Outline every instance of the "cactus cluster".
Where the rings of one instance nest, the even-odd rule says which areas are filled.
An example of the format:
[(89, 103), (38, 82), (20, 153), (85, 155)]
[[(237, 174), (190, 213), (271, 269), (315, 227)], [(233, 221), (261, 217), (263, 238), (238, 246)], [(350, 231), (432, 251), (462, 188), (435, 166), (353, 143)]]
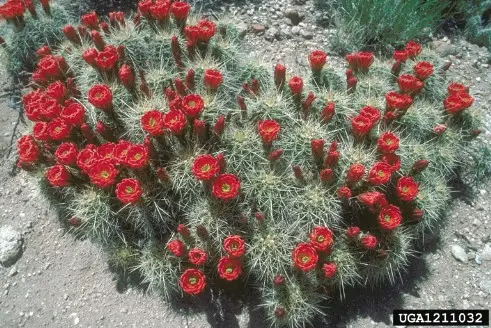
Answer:
[(39, 1), (35, 0), (10, 0), (0, 6), (0, 54), (7, 60), (4, 64), (7, 71), (11, 77), (17, 80), (23, 77), (21, 74), (33, 71), (36, 63), (36, 52), (41, 46), (46, 45), (51, 47), (55, 47), (62, 41), (63, 37), (61, 30), (62, 26), (68, 23), (69, 19), (69, 15), (64, 7), (57, 4), (51, 4), (47, 1), (43, 0)]
[(272, 325), (304, 326), (321, 312), (322, 301), (342, 294), (345, 287), (393, 283), (407, 264), (424, 234), (439, 226), (450, 198), (447, 183), (461, 160), (462, 151), (479, 132), (477, 115), (467, 86), (445, 81), (446, 65), (442, 65), (435, 54), (414, 41), (396, 52), (392, 61), (377, 60), (370, 52), (348, 54), (346, 76), (339, 76), (328, 66), (326, 54), (318, 49), (309, 55), (310, 70), (294, 72), (279, 63), (273, 69), (248, 60), (239, 47), (240, 37), (235, 27), (192, 16), (189, 3), (163, 0), (143, 0), (132, 17), (113, 11), (106, 20), (92, 13), (82, 16), (80, 26), (63, 26), (66, 38), (56, 51), (45, 46), (38, 51), (39, 60), (32, 76), (32, 90), (23, 97), (26, 116), (33, 122), (32, 133), (18, 140), (19, 166), (38, 178), (43, 192), (73, 232), (101, 244), (109, 253), (112, 264), (124, 270), (138, 270), (145, 282), (168, 298), (203, 294), (208, 288), (255, 287), (262, 296), (262, 305)]

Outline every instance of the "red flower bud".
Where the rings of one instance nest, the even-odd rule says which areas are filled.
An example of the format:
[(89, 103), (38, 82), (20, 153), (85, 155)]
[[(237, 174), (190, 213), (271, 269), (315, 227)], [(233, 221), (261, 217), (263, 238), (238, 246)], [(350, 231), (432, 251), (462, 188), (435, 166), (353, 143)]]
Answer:
[(294, 172), (295, 177), (300, 180), (303, 180), (304, 178), (303, 173), (300, 167), (301, 166), (296, 165), (295, 164), (292, 168)]
[(438, 135), (441, 135), (446, 131), (447, 127), (447, 126), (443, 124), (439, 124), (433, 128), (433, 132)]
[(219, 165), (220, 173), (221, 173), (225, 172), (226, 168), (226, 163), (225, 158), (223, 154), (224, 153), (220, 153), (214, 157), (217, 159)]
[(346, 231), (346, 236), (351, 239), (352, 239), (356, 238), (359, 234), (360, 232), (360, 228), (356, 226), (351, 226), (353, 227), (348, 227)]
[(346, 186), (341, 186), (337, 191), (337, 195), (340, 200), (346, 200), (352, 197), (352, 192), (350, 188)]
[(285, 277), (283, 275), (279, 274), (278, 274), (276, 275), (275, 276), (273, 282), (275, 286), (280, 286), (285, 284)]
[(96, 142), (96, 137), (94, 133), (87, 123), (83, 123), (80, 127), (81, 131), (82, 134), (89, 144), (92, 144)]
[(99, 134), (106, 140), (114, 142), (116, 139), (110, 128), (101, 121), (98, 121), (96, 125), (96, 129)]
[(357, 80), (357, 78), (353, 76), (353, 77), (348, 78), (347, 81), (347, 88), (350, 90), (356, 90)]
[(265, 216), (264, 217), (264, 213), (260, 212), (256, 212), (255, 215), (256, 220), (260, 223), (264, 220)]
[(124, 87), (130, 91), (134, 90), (135, 84), (135, 74), (133, 68), (126, 64), (125, 64), (120, 67), (120, 68), (118, 72), (118, 76), (120, 80)]
[(413, 209), (412, 215), (412, 219), (416, 220), (417, 221), (421, 221), (422, 217), (423, 217), (424, 213), (423, 211), (417, 208)]
[(279, 88), (283, 87), (286, 81), (286, 67), (280, 64), (276, 64), (274, 68), (274, 79), (276, 87)]
[(324, 108), (321, 113), (321, 121), (322, 123), (326, 123), (330, 122), (335, 113), (335, 103), (331, 102), (329, 102)]
[(171, 41), (171, 48), (173, 57), (176, 64), (176, 66), (181, 67), (183, 66), (182, 59), (182, 54), (179, 42), (177, 36), (172, 36)]
[(245, 102), (245, 98), (239, 95), (238, 97), (237, 95), (237, 101), (239, 105), (239, 107), (241, 110), (241, 111), (245, 112), (247, 111), (247, 107)]
[(327, 156), (324, 162), (324, 165), (328, 167), (335, 167), (339, 159), (339, 152), (337, 151), (329, 151)]
[(193, 128), (194, 132), (197, 136), (201, 137), (205, 136), (206, 132), (206, 125), (204, 121), (197, 119), (196, 118), (193, 122)]
[(158, 178), (161, 182), (169, 182), (170, 180), (169, 174), (168, 173), (166, 169), (162, 167), (160, 167), (156, 169), (156, 174)]
[(225, 127), (225, 117), (222, 115), (220, 115), (215, 124), (213, 130), (215, 135), (220, 136), (223, 134)]
[(99, 25), (100, 28), (106, 35), (110, 35), (111, 32), (110, 31), (109, 24), (106, 22), (101, 22)]
[(284, 150), (278, 149), (273, 151), (268, 155), (268, 160), (271, 161), (275, 161), (279, 159), (282, 155)]
[(302, 104), (302, 108), (305, 116), (308, 113), (312, 105), (312, 104), (316, 98), (315, 94), (311, 91), (307, 96), (303, 103)]
[(259, 80), (258, 80), (254, 78), (251, 82), (251, 91), (254, 95), (258, 96), (260, 91), (260, 85)]
[(399, 76), (400, 72), (401, 72), (401, 68), (402, 66), (400, 61), (396, 61), (393, 65), (391, 71), (393, 75), (398, 76)]
[(313, 157), (317, 160), (323, 160), (324, 154), (324, 140), (322, 139), (312, 139), (311, 142), (311, 149)]
[(181, 96), (185, 96), (187, 94), (185, 85), (184, 84), (182, 80), (176, 77), (175, 79), (174, 77), (174, 85), (178, 94)]
[(299, 77), (295, 76), (291, 78), (289, 82), (289, 87), (292, 94), (298, 96), (302, 93), (303, 87), (303, 80)]
[(328, 168), (321, 170), (320, 175), (320, 177), (321, 181), (326, 183), (331, 181), (334, 176), (334, 173), (332, 169)]
[(183, 224), (179, 224), (177, 228), (178, 233), (180, 234), (184, 237), (189, 237), (190, 235), (190, 231), (188, 227), (187, 227)]
[(186, 85), (189, 90), (194, 90), (195, 86), (195, 72), (193, 69), (189, 69), (186, 76)]
[(429, 161), (427, 160), (421, 159), (423, 160), (419, 160), (414, 163), (411, 169), (411, 173), (414, 174), (420, 173), (421, 172), (427, 168), (429, 164)]

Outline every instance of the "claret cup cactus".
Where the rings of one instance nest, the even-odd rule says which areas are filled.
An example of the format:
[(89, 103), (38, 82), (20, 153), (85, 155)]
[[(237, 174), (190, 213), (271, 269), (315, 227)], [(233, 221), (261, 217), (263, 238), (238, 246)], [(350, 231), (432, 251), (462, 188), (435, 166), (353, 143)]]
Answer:
[(314, 50), (309, 57), (310, 71), (298, 73), (278, 63), (272, 70), (245, 60), (237, 45), (240, 40), (234, 27), (191, 16), (188, 3), (146, 0), (139, 3), (139, 12), (130, 17), (115, 11), (106, 20), (92, 12), (83, 16), (80, 25), (63, 27), (67, 40), (57, 49), (42, 52), (32, 77), (32, 90), (22, 97), (26, 115), (33, 123), (32, 133), (18, 140), (19, 166), (38, 177), (43, 191), (73, 232), (102, 244), (114, 263), (124, 270), (138, 270), (145, 281), (168, 297), (205, 294), (209, 288), (257, 288), (263, 299), (261, 303), (272, 325), (303, 326), (320, 313), (323, 300), (343, 295), (344, 287), (392, 283), (408, 262), (418, 240), (440, 224), (451, 192), (446, 184), (457, 166), (463, 149), (479, 132), (472, 99), (466, 86), (445, 81), (446, 69), (431, 51), (414, 42), (395, 52), (393, 61), (380, 61), (367, 51), (347, 55), (347, 72), (340, 77), (329, 66), (325, 52)]

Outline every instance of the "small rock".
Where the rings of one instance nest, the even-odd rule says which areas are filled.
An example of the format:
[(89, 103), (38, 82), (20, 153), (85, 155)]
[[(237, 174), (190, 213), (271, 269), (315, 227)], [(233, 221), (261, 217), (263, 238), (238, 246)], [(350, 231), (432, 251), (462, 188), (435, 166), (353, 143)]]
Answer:
[(480, 282), (479, 287), (485, 292), (486, 292), (491, 295), (491, 280), (484, 280)]
[[(487, 191), (483, 189), (482, 189), (479, 191), (481, 195), (486, 195)], [(476, 79), (477, 81), (477, 78)]]
[(475, 259), (476, 258), (476, 254), (474, 253), (471, 253), (467, 254), (467, 259), (470, 261)]
[(313, 33), (311, 31), (304, 29), (302, 29), (300, 33), (304, 39), (309, 40), (311, 40), (313, 37)]
[(128, 313), (128, 309), (127, 308), (123, 308), (123, 310), (122, 308), (120, 312), (123, 313)]
[(302, 19), (303, 19), (301, 14), (299, 13), (297, 9), (293, 8), (289, 8), (284, 12), (284, 16), (290, 19), (292, 24), (294, 25), (298, 25)]
[(18, 272), (17, 266), (13, 266), (10, 270), (7, 276), (10, 277), (11, 277), (15, 276)]
[(246, 23), (242, 22), (241, 22), (237, 24), (236, 27), (239, 33), (239, 37), (242, 38), (246, 35), (248, 28)]
[(272, 41), (278, 38), (280, 34), (279, 30), (275, 28), (270, 28), (265, 34), (265, 39), (269, 41)]
[(293, 25), (291, 19), (287, 17), (285, 17), (280, 21), (283, 23), (289, 26), (292, 26)]
[(451, 248), (451, 252), (454, 257), (458, 260), (463, 263), (467, 263), (468, 261), (467, 255), (465, 251), (461, 246), (457, 245), (452, 245)]
[(69, 294), (64, 294), (63, 296), (64, 300), (67, 300), (69, 296), (67, 295)]
[(254, 33), (258, 34), (260, 33), (264, 33), (265, 29), (265, 26), (263, 25), (257, 24), (253, 24), (251, 27), (251, 28), (253, 32)]
[(10, 226), (2, 226), (0, 229), (0, 264), (5, 266), (9, 266), (13, 264), (18, 258), (21, 252), (22, 241), (22, 237), (20, 233)]
[(481, 64), (482, 69), (483, 68), (487, 68), (485, 69), (489, 68), (489, 64), (485, 63)]
[(490, 244), (486, 244), (482, 251), (481, 250), (480, 258), (483, 260), (487, 261), (491, 261), (491, 246)]
[(481, 80), (480, 76), (479, 78), (478, 76), (476, 79), (477, 82), (480, 82)]
[(294, 35), (298, 35), (300, 34), (301, 28), (297, 26), (295, 26), (291, 29), (291, 33)]

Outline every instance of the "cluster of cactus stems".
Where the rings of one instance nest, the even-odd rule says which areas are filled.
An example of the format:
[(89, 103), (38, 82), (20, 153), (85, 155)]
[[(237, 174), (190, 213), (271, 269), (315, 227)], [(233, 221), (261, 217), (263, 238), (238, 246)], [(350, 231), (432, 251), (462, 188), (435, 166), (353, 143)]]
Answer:
[(32, 75), (32, 90), (22, 97), (26, 115), (33, 123), (32, 133), (18, 140), (19, 166), (40, 178), (42, 190), (74, 232), (104, 245), (114, 263), (124, 270), (138, 270), (146, 282), (167, 297), (200, 295), (220, 281), (221, 288), (259, 288), (263, 305), (272, 325), (303, 326), (319, 314), (323, 300), (342, 295), (345, 287), (393, 283), (406, 266), (419, 239), (441, 224), (450, 193), (447, 183), (461, 159), (462, 151), (479, 132), (473, 100), (466, 85), (446, 82), (445, 73), (449, 66), (440, 64), (436, 55), (416, 42), (409, 42), (404, 49), (396, 50), (393, 61), (379, 61), (369, 52), (347, 54), (346, 81), (329, 68), (326, 54), (318, 49), (309, 55), (310, 71), (295, 72), (278, 63), (271, 69), (248, 61), (237, 46), (240, 42), (236, 28), (191, 16), (188, 3), (163, 0), (139, 2), (139, 11), (130, 18), (116, 11), (105, 20), (94, 13), (83, 15), (80, 25), (62, 27), (67, 40), (56, 49), (39, 48), (37, 68)]

